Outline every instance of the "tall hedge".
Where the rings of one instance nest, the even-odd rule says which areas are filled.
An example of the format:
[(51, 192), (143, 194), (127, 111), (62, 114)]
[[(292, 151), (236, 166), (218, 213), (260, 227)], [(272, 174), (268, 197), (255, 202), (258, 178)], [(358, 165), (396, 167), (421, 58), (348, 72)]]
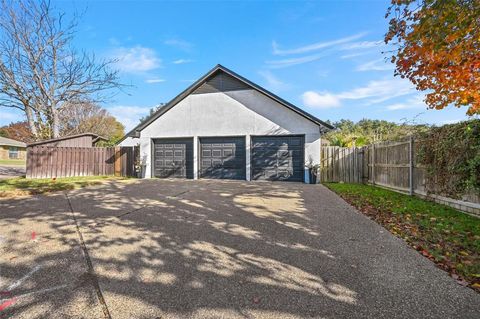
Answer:
[(464, 122), (432, 128), (426, 132), (420, 134), (418, 146), (417, 161), (426, 166), (426, 187), (428, 192), (440, 194), (454, 198), (461, 198), (464, 193), (471, 192), (480, 192), (480, 119), (474, 119)]

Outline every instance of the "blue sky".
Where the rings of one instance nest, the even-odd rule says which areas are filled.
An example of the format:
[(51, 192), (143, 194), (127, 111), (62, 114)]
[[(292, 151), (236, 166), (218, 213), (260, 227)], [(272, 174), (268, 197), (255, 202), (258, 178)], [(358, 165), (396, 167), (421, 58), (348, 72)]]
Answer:
[[(120, 59), (116, 66), (121, 72), (122, 82), (133, 85), (104, 106), (130, 130), (153, 105), (167, 102), (218, 63), (227, 67), (309, 112), (323, 120), (350, 119), (356, 121), (363, 118), (382, 119), (398, 122), (414, 120), (419, 123), (443, 124), (465, 119), (465, 109), (427, 110), (422, 101), (423, 95), (415, 90), (408, 81), (393, 76), (393, 67), (381, 52), (387, 50), (382, 40), (388, 24), (384, 17), (389, 1), (165, 1), (58, 1), (52, 1), (56, 7), (70, 14), (76, 11), (84, 12), (74, 44), (77, 48), (96, 53), (96, 57)], [(0, 114), (0, 125), (22, 119), (22, 115), (3, 108)]]

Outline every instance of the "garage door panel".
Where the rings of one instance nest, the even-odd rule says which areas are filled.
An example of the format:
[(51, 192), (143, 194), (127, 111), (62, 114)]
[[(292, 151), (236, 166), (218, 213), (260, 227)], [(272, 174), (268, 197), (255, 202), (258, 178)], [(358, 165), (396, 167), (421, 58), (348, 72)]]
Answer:
[(267, 136), (263, 137), (252, 137), (252, 179), (274, 180), (293, 181), (303, 181), (304, 172), (303, 168), (304, 156), (304, 138), (301, 136)]
[(180, 157), (183, 158), (185, 153), (184, 150), (175, 150), (174, 152), (174, 156), (176, 157)]
[(237, 179), (238, 176), (242, 176), (243, 173), (244, 175), (245, 170), (243, 169), (227, 169), (222, 172), (224, 180), (225, 179)]
[(155, 177), (164, 177), (162, 178), (170, 177), (189, 178), (193, 178), (193, 139), (189, 138), (181, 138), (179, 139), (158, 139), (154, 140), (154, 168), (153, 172)]
[(244, 169), (240, 167), (246, 163), (244, 161), (234, 160), (230, 160), (228, 161), (224, 161), (221, 165), (224, 167), (222, 168), (231, 169), (235, 171), (244, 171)]
[(201, 159), (200, 162), (200, 177), (208, 178), (229, 179), (245, 179), (246, 175), (245, 148), (245, 137), (216, 137), (214, 138), (200, 138)]
[(280, 159), (288, 159), (292, 156), (292, 152), (291, 152), (287, 150), (281, 150), (277, 152), (277, 157)]
[(288, 158), (286, 159), (282, 159), (284, 160), (279, 159), (277, 163), (277, 167), (280, 168), (284, 169), (285, 168), (293, 168), (293, 163)]
[(303, 147), (303, 144), (301, 139), (296, 138), (293, 138), (289, 139), (289, 146), (292, 147)]
[(214, 149), (211, 151), (211, 155), (212, 157), (216, 157), (218, 158), (222, 157), (222, 150), (220, 149)]

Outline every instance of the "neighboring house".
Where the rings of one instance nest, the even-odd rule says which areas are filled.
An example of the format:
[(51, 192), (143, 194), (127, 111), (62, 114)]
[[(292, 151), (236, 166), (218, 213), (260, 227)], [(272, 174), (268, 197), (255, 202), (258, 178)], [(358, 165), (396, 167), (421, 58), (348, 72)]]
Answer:
[(143, 177), (217, 178), (222, 179), (308, 181), (308, 175), (304, 165), (310, 158), (315, 163), (319, 163), (321, 135), (333, 127), (270, 92), (222, 66), (217, 66), (131, 131), (118, 144), (122, 146), (140, 145), (140, 159), (144, 167)]
[(98, 141), (103, 140), (105, 141), (106, 139), (96, 134), (92, 133), (83, 133), (81, 134), (73, 135), (40, 141), (28, 144), (28, 147), (36, 146), (57, 147), (93, 147)]
[(0, 137), (0, 160), (10, 159), (14, 159), (25, 160), (26, 156), (26, 144), (22, 142), (7, 138), (3, 137)]

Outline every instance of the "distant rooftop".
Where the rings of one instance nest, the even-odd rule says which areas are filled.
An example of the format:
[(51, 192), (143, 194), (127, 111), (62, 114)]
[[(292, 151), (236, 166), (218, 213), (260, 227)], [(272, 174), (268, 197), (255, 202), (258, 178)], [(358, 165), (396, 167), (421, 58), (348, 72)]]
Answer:
[(28, 146), (34, 146), (39, 145), (52, 143), (60, 141), (73, 139), (78, 138), (84, 136), (92, 136), (93, 143), (95, 143), (99, 140), (104, 140), (106, 141), (107, 139), (94, 133), (83, 133), (79, 134), (71, 135), (52, 139), (37, 141), (38, 142), (29, 143)]
[(20, 141), (15, 140), (4, 137), (0, 137), (0, 146), (4, 146), (2, 145), (9, 146), (22, 147), (26, 147), (26, 143), (24, 143)]

